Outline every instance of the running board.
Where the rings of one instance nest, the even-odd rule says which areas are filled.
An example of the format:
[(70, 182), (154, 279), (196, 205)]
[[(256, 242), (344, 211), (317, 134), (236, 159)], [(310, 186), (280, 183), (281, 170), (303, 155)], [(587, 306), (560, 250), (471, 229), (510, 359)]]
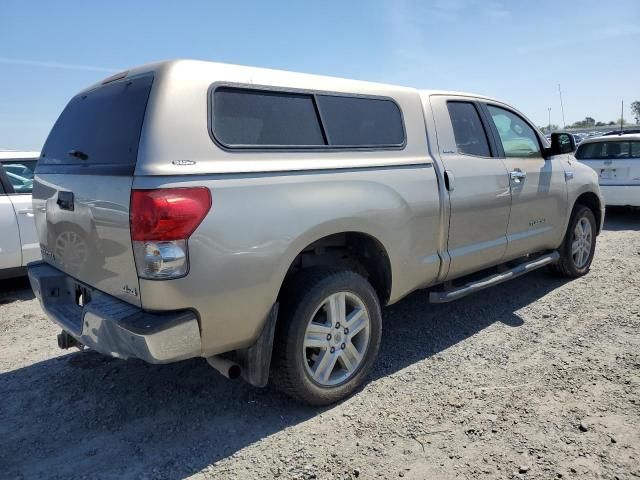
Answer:
[(447, 303), (461, 298), (473, 293), (493, 286), (515, 278), (547, 265), (554, 263), (559, 260), (560, 256), (557, 250), (524, 263), (520, 264), (513, 268), (490, 276), (480, 280), (470, 282), (463, 286), (443, 291), (432, 291), (429, 295), (429, 299), (431, 303)]

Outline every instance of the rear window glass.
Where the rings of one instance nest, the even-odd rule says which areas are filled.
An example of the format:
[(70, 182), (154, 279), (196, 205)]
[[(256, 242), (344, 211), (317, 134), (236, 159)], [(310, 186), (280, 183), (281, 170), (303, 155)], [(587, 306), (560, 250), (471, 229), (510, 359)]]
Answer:
[(623, 141), (610, 141), (608, 142), (602, 142), (588, 143), (580, 145), (576, 153), (576, 158), (584, 160), (587, 159), (617, 159), (640, 158), (640, 141), (629, 142)]
[(390, 100), (356, 97), (317, 95), (318, 104), (326, 130), (329, 145), (334, 146), (396, 146), (404, 143), (404, 133), (402, 119), (398, 106)]
[(304, 93), (272, 91), (230, 87), (218, 87), (213, 94), (213, 132), (217, 140), (228, 147), (291, 147), (295, 148), (342, 147), (376, 147), (399, 146), (404, 145), (404, 130), (400, 110), (394, 102), (384, 99)]
[(447, 105), (451, 120), (458, 152), (464, 154), (487, 157), (491, 155), (486, 134), (478, 113), (474, 105), (468, 102), (448, 102)]
[(45, 143), (40, 161), (42, 164), (75, 165), (84, 164), (125, 165), (136, 165), (138, 147), (147, 103), (154, 76), (148, 75), (128, 80), (111, 83), (74, 97), (68, 104), (56, 122)]
[(318, 116), (311, 95), (307, 95), (222, 87), (216, 90), (214, 96), (214, 131), (217, 139), (225, 145), (235, 146), (320, 146), (325, 144)]
[(37, 160), (25, 160), (20, 159), (16, 160), (11, 160), (0, 163), (0, 168), (2, 168), (12, 187), (14, 193), (31, 193), (33, 185), (34, 172)]

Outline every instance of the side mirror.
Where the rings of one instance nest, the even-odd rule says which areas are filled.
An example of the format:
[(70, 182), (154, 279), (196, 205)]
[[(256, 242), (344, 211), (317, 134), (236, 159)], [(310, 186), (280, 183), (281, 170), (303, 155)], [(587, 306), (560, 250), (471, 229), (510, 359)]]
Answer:
[(572, 134), (564, 132), (556, 132), (551, 134), (551, 147), (547, 151), (548, 156), (573, 153), (576, 149), (576, 146), (574, 138)]

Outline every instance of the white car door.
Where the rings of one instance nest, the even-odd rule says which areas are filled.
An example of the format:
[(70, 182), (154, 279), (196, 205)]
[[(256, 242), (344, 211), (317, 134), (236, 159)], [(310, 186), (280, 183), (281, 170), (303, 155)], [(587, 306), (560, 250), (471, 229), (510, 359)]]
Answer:
[(35, 225), (31, 194), (36, 159), (2, 161), (2, 168), (9, 192), (5, 194), (14, 213), (12, 236), (17, 236), (18, 246), (18, 262), (16, 266), (25, 266), (30, 262), (40, 259), (40, 253), (39, 242)]
[(2, 270), (21, 266), (22, 259), (21, 256), (20, 239), (16, 216), (14, 210), (13, 205), (5, 191), (2, 184), (0, 184), (0, 275)]

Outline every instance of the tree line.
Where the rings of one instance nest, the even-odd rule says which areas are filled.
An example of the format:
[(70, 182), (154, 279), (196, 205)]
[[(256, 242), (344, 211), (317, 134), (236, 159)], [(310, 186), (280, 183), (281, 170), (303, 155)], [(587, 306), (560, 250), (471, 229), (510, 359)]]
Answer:
[[(616, 121), (603, 122), (601, 121), (596, 121), (593, 117), (587, 116), (585, 119), (577, 121), (572, 124), (565, 125), (565, 128), (573, 129), (584, 128), (592, 128), (609, 126), (613, 127), (621, 125), (631, 125), (631, 122), (620, 118)], [(632, 116), (635, 120), (635, 124), (640, 125), (640, 101), (637, 100), (632, 102), (630, 107)], [(559, 130), (560, 126), (554, 124), (539, 127), (544, 131), (552, 131)]]

